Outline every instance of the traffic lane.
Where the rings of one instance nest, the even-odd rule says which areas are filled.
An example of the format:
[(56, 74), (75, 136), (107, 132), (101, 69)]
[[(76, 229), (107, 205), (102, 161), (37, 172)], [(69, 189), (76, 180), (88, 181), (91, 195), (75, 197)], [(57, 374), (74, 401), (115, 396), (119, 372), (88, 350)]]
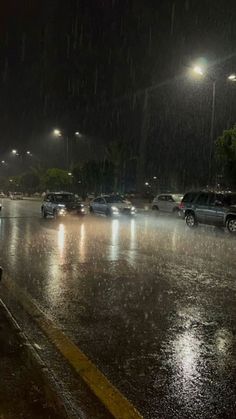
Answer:
[[(183, 222), (167, 218), (156, 219), (138, 218), (134, 220), (109, 220), (98, 217), (58, 224), (51, 220), (25, 220), (20, 223), (17, 219), (7, 227), (9, 243), (14, 223), (18, 224), (18, 232), (28, 229), (29, 240), (24, 246), (17, 246), (13, 269), (21, 270), (18, 280), (54, 318), (122, 391), (136, 404), (146, 417), (190, 417), (198, 412), (203, 417), (222, 417), (222, 412), (228, 412), (230, 418), (235, 416), (232, 410), (235, 400), (235, 344), (234, 335), (235, 313), (234, 285), (235, 271), (234, 251), (235, 241), (227, 235), (217, 233), (211, 229), (200, 229), (193, 232), (186, 229)], [(19, 233), (15, 241), (19, 242)], [(29, 259), (32, 265), (27, 265)]]

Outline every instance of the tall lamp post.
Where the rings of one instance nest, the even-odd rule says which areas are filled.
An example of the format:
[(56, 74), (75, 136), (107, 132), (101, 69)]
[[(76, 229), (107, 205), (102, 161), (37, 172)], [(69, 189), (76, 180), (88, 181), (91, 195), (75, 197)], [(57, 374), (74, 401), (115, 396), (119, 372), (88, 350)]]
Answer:
[[(193, 67), (193, 72), (201, 77), (207, 75), (212, 84), (212, 95), (211, 114), (210, 135), (210, 147), (209, 156), (208, 177), (208, 184), (211, 180), (212, 170), (212, 156), (213, 152), (214, 134), (215, 113), (216, 97), (216, 85), (217, 79), (212, 77), (204, 71), (204, 69), (200, 66), (197, 65)], [(232, 74), (227, 77), (229, 81), (236, 82), (236, 74)]]
[[(70, 167), (69, 156), (69, 135), (67, 134), (63, 136), (63, 132), (59, 129), (54, 129), (53, 131), (53, 135), (58, 138), (62, 137), (65, 138), (66, 144), (66, 168), (68, 171)], [(77, 137), (81, 137), (81, 133), (78, 131), (77, 131), (73, 134)]]

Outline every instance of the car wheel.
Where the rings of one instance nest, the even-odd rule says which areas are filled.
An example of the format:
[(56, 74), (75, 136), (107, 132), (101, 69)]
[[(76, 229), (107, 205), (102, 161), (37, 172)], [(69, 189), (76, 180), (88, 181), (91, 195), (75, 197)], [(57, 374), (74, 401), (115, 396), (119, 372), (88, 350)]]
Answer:
[(187, 212), (185, 219), (186, 223), (189, 228), (193, 228), (197, 227), (197, 223), (195, 215), (191, 212), (189, 212), (188, 214)]
[(226, 224), (228, 231), (232, 234), (236, 234), (236, 218), (232, 217), (229, 217)]
[(47, 213), (45, 209), (43, 207), (42, 210), (42, 214), (43, 218), (47, 218)]

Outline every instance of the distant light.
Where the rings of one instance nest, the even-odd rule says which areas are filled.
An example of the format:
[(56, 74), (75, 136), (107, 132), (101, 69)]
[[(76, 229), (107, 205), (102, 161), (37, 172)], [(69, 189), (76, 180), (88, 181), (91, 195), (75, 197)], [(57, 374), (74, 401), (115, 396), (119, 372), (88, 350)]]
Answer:
[(72, 176), (72, 173), (70, 172), (68, 172), (68, 176)]
[(60, 130), (58, 129), (54, 129), (53, 133), (54, 133), (55, 136), (60, 137), (62, 135)]
[(80, 136), (81, 135), (79, 131), (76, 131), (75, 134), (76, 136)]
[(202, 76), (203, 74), (204, 76), (204, 72), (202, 68), (203, 67), (198, 66), (194, 66), (193, 71), (197, 74)]
[(14, 149), (11, 151), (13, 152), (11, 153), (16, 155), (17, 154), (17, 150), (15, 149)]
[(149, 183), (147, 182), (145, 182), (145, 186), (149, 186)]
[(0, 162), (3, 164), (5, 164), (5, 161), (3, 160)]
[(234, 74), (230, 74), (232, 75), (228, 76), (228, 79), (235, 82), (236, 80), (236, 75)]
[(155, 176), (152, 178), (155, 180), (157, 180), (157, 177)]
[(31, 155), (31, 152), (29, 151), (25, 152), (28, 154), (26, 155)]
[(13, 182), (13, 180), (11, 179), (8, 181)]

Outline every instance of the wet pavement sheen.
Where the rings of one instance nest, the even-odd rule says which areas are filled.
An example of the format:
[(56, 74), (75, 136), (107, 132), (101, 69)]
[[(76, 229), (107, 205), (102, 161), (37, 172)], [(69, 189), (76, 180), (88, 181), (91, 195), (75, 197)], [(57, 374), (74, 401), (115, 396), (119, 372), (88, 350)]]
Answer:
[(89, 216), (84, 218), (59, 221), (40, 218), (40, 202), (4, 200), (0, 221), (0, 262), (19, 285), (23, 287), (54, 320), (93, 361), (118, 389), (126, 395), (146, 418), (236, 418), (236, 344), (235, 340), (236, 320), (236, 259), (235, 254), (236, 238), (210, 227), (190, 231), (185, 225), (184, 221), (165, 216), (151, 217), (140, 215), (135, 219), (107, 219), (103, 217)]

